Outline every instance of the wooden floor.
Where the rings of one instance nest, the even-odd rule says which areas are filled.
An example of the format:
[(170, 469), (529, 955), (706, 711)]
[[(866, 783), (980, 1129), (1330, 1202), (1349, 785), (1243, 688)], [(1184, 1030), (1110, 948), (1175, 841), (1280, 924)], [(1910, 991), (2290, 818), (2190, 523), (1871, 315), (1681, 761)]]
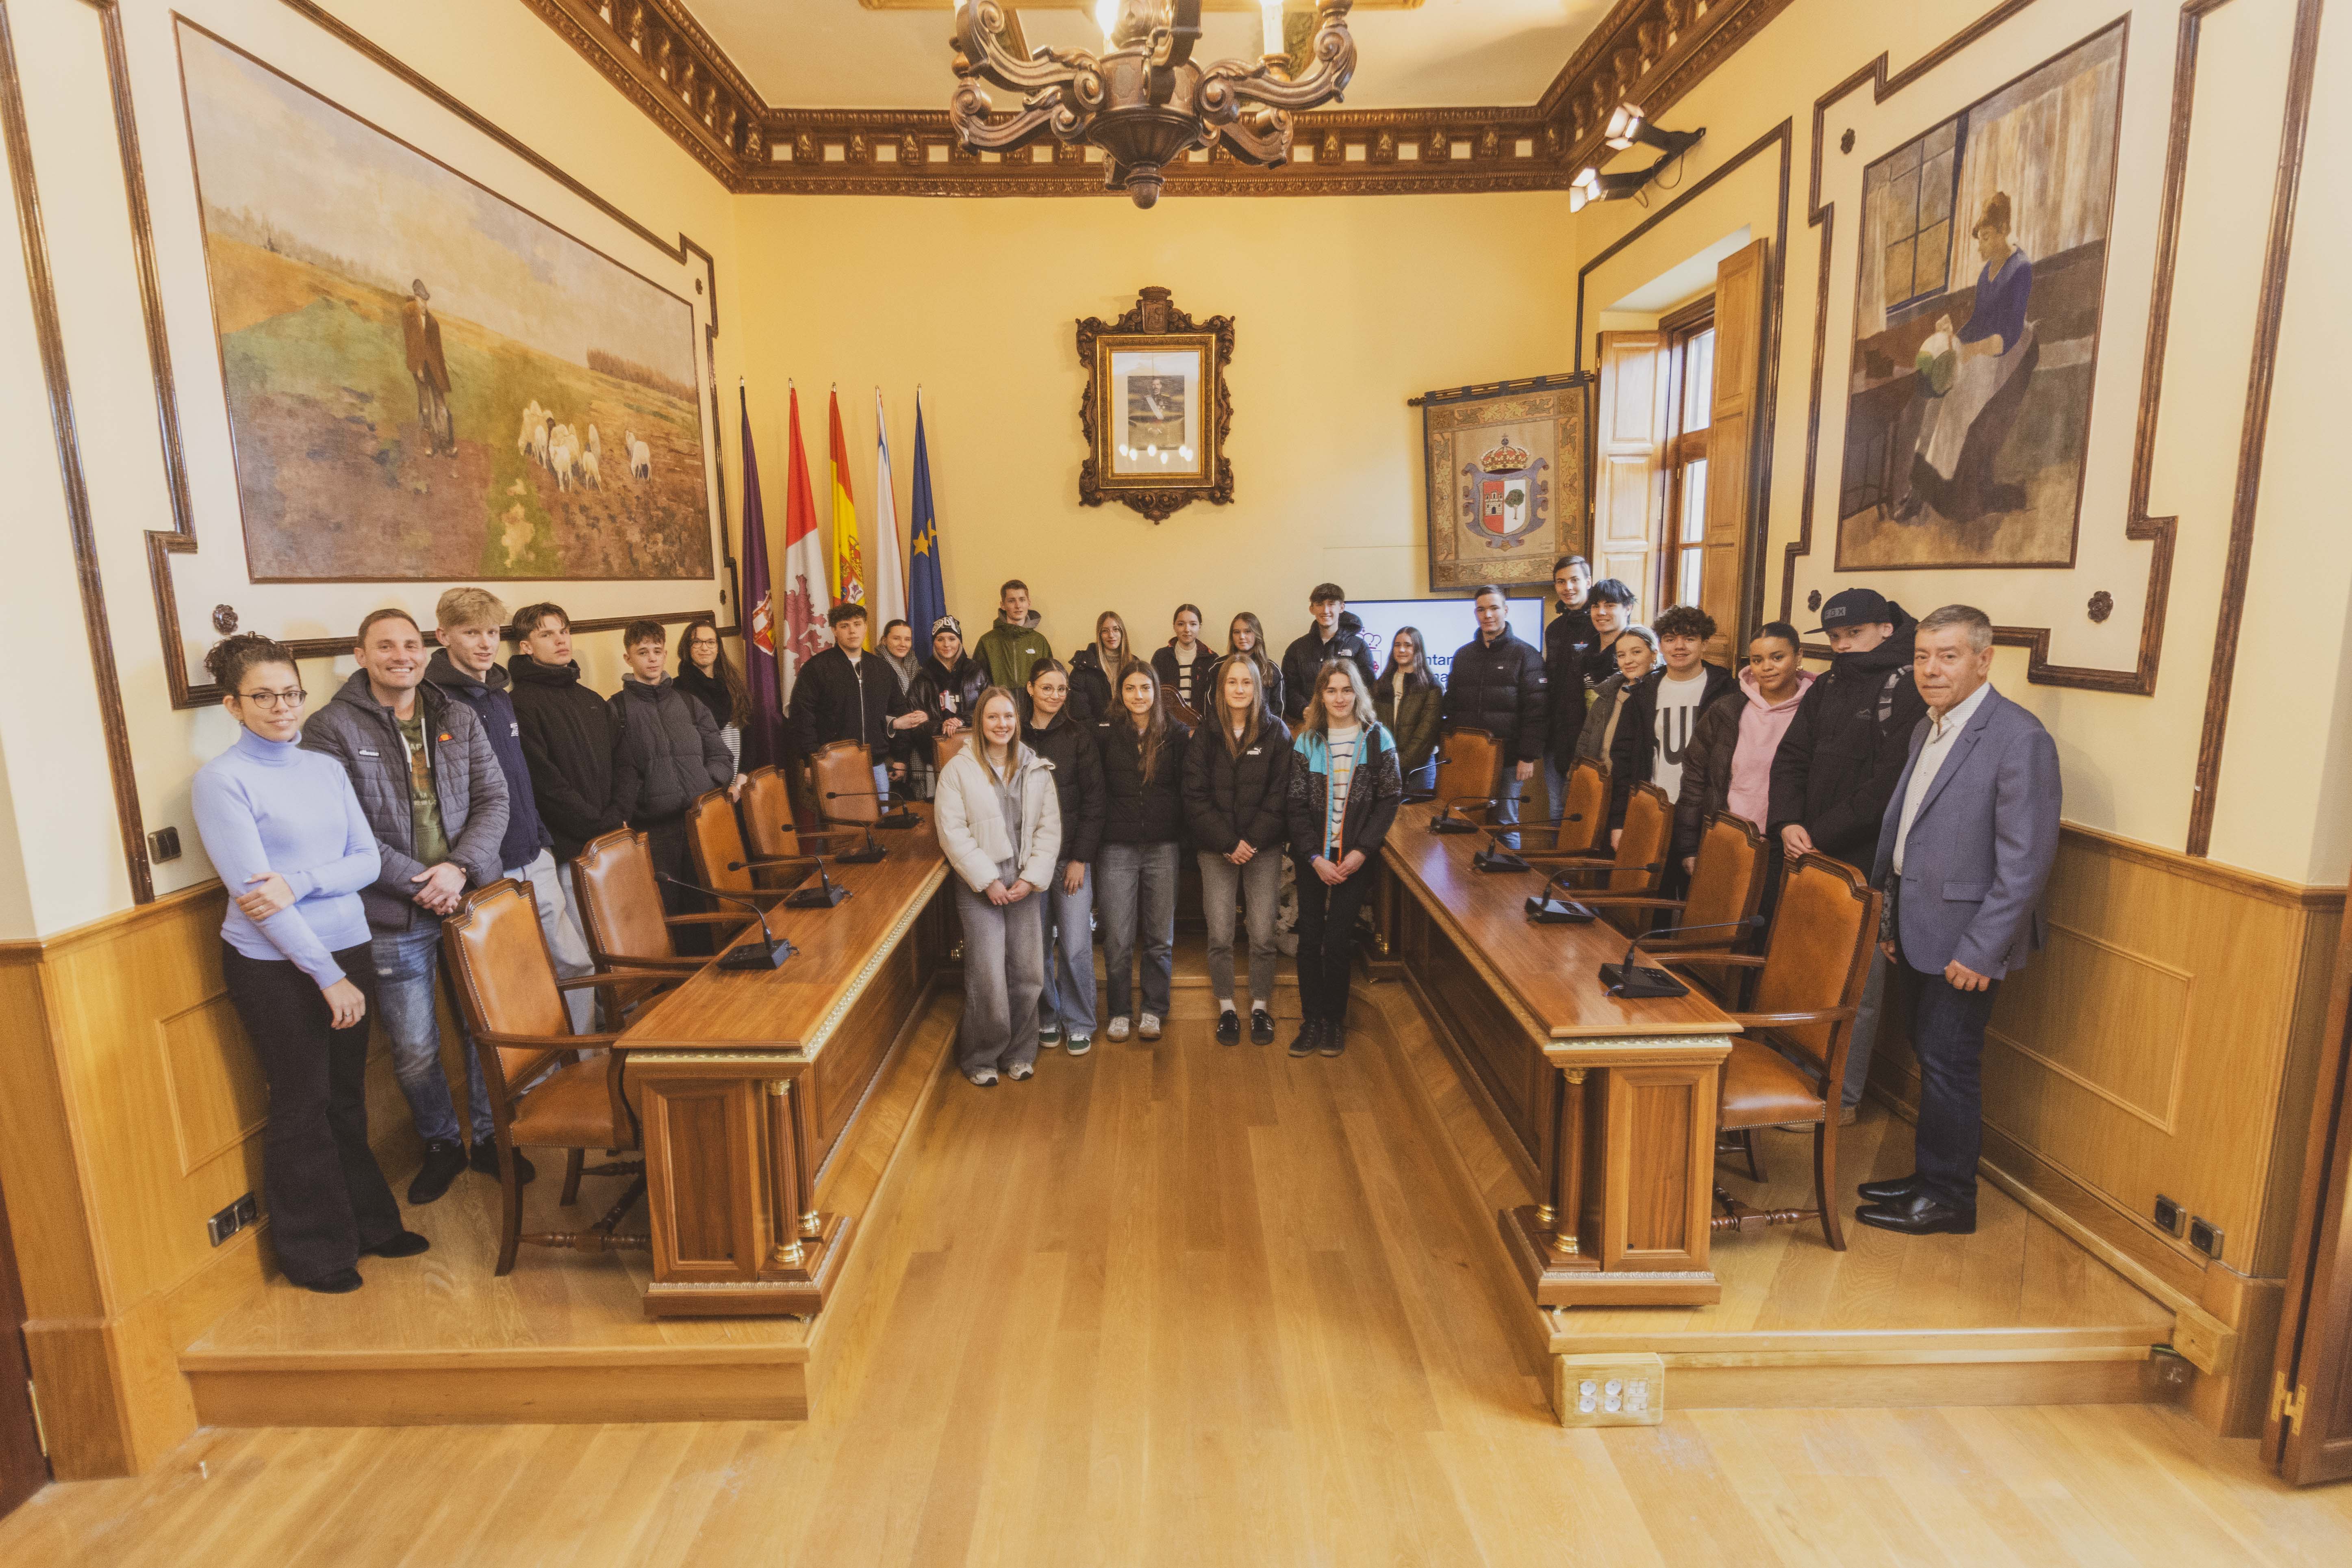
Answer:
[[(1360, 994), (1352, 1049), (1338, 1061), (1213, 1043), (1206, 991), (1181, 984), (1160, 1047), (1100, 1045), (1083, 1060), (1047, 1051), (1034, 1082), (982, 1090), (905, 1063), (868, 1110), (914, 1119), (891, 1169), (847, 1167), (839, 1180), (888, 1184), (857, 1253), (859, 1323), (809, 1421), (205, 1429), (143, 1479), (53, 1486), (0, 1525), (0, 1563), (211, 1564), (933, 1564), (1608, 1563), (2334, 1563), (2352, 1560), (2352, 1487), (2297, 1495), (2259, 1468), (2250, 1442), (2219, 1443), (2168, 1405), (1855, 1410), (1678, 1410), (1659, 1428), (1570, 1433), (1554, 1422), (1525, 1304), (1492, 1265), (1492, 1224), (1452, 1142), (1431, 1131), (1420, 1055), (1390, 1029), (1389, 986)], [(633, 1313), (634, 1272), (608, 1258), (531, 1258), (495, 1289), (453, 1260), (484, 1242), (444, 1199), (433, 1268), (374, 1265), (347, 1331), (419, 1345), (457, 1336), (506, 1349), (570, 1341), (592, 1317), (602, 1334), (758, 1344), (797, 1325), (645, 1323)], [(264, 1353), (313, 1343), (305, 1322), (275, 1309), (215, 1331), (215, 1352)], [(1791, 1231), (1732, 1266), (1790, 1287), (1820, 1247)], [(1844, 1264), (1854, 1321), (1905, 1288), (1906, 1269), (1859, 1258)], [(1968, 1300), (2002, 1300), (1989, 1268), (1937, 1266)], [(1780, 1308), (1740, 1288), (1717, 1310), (1767, 1323)]]

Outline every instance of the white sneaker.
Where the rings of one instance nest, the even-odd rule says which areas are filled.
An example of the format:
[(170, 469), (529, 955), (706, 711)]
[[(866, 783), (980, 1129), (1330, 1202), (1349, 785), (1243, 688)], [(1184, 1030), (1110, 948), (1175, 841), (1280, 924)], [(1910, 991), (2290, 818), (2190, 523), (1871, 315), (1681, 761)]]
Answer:
[(1125, 1041), (1129, 1037), (1130, 1028), (1129, 1019), (1125, 1016), (1117, 1016), (1110, 1019), (1106, 1032), (1108, 1038), (1114, 1042)]
[(1073, 1058), (1082, 1057), (1087, 1054), (1091, 1047), (1091, 1037), (1084, 1035), (1073, 1035), (1068, 1037), (1066, 1054)]
[(1161, 1020), (1157, 1015), (1148, 1012), (1140, 1015), (1138, 1033), (1140, 1038), (1146, 1041), (1155, 1041), (1161, 1037)]
[(1034, 1077), (1034, 1067), (1028, 1064), (1018, 1064), (1006, 1068), (1004, 1076), (1013, 1081), (1024, 1081)]

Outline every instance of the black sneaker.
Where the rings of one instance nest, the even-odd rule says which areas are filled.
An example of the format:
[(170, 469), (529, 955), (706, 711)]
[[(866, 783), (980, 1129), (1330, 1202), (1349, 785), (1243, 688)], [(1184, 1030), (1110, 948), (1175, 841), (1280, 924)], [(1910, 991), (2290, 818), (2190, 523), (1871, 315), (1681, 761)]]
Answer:
[[(477, 1139), (467, 1163), (472, 1171), (496, 1177), (501, 1173), (498, 1148), (493, 1141)], [(535, 1167), (519, 1150), (514, 1155), (519, 1184), (528, 1184), (535, 1178)]]
[(1333, 1020), (1325, 1023), (1319, 1043), (1320, 1054), (1327, 1058), (1336, 1058), (1342, 1055), (1345, 1047), (1346, 1028), (1343, 1021)]
[(1315, 1054), (1321, 1043), (1322, 1026), (1319, 1021), (1309, 1018), (1302, 1021), (1299, 1030), (1288, 1048), (1288, 1054), (1293, 1058), (1303, 1058)]
[(361, 1254), (393, 1258), (406, 1258), (421, 1254), (429, 1249), (430, 1243), (423, 1235), (403, 1229), (379, 1244), (360, 1248)]
[(1273, 1043), (1275, 1037), (1275, 1025), (1269, 1011), (1262, 1007), (1253, 1007), (1250, 1024), (1250, 1039), (1254, 1045), (1265, 1046)]
[(1215, 1030), (1215, 1039), (1220, 1045), (1230, 1046), (1237, 1044), (1240, 1038), (1240, 1028), (1237, 1012), (1231, 1008), (1223, 1008), (1220, 1013)]
[(468, 1161), (464, 1147), (454, 1140), (435, 1140), (427, 1142), (423, 1163), (407, 1193), (407, 1201), (412, 1206), (430, 1204), (444, 1195), (458, 1175), (467, 1169)]

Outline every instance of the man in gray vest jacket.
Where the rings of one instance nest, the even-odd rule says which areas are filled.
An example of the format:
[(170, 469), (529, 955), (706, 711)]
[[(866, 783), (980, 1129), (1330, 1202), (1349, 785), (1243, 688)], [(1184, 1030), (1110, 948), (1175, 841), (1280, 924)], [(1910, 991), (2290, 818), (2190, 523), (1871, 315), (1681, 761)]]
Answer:
[[(429, 1203), (441, 1196), (469, 1163), (441, 1060), (436, 1006), (441, 917), (455, 910), (467, 891), (496, 882), (503, 874), (500, 850), (509, 815), (508, 788), (494, 752), (474, 711), (425, 681), (428, 647), (415, 621), (401, 609), (381, 609), (362, 621), (353, 655), (361, 668), (303, 727), (301, 744), (341, 762), (378, 843), (383, 866), (377, 881), (362, 891), (380, 983), (379, 1004), (398, 1079), (427, 1152), (407, 1196), (411, 1204)], [(466, 1047), (475, 1169), (498, 1173), (493, 1122), (478, 1059), (469, 1039)], [(518, 1154), (518, 1174), (527, 1182), (534, 1173)]]

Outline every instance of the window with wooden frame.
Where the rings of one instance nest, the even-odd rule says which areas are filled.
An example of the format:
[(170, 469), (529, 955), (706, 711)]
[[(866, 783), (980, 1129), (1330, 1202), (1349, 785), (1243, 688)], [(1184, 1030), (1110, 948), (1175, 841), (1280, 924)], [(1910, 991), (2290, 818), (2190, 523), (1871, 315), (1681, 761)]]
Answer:
[(1716, 344), (1715, 300), (1712, 294), (1663, 319), (1659, 327), (1665, 342), (1669, 398), (1667, 434), (1661, 455), (1665, 488), (1660, 574), (1654, 604), (1700, 605), (1706, 557), (1708, 463)]

